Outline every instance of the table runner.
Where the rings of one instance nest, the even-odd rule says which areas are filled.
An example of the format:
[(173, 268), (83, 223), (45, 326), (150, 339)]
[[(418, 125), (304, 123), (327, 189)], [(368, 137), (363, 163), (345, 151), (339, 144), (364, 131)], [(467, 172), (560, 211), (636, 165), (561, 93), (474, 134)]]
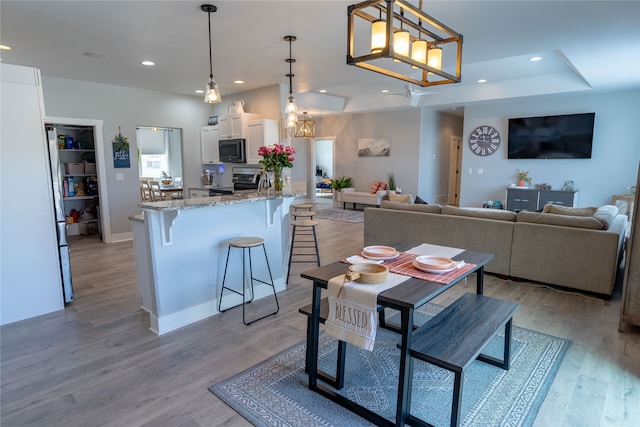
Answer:
[(345, 275), (339, 275), (329, 280), (328, 285), (329, 316), (325, 323), (325, 333), (335, 338), (352, 344), (369, 351), (373, 350), (377, 328), (377, 300), (378, 294), (407, 280), (407, 275), (389, 273), (385, 281), (379, 284), (361, 284), (354, 282), (346, 283), (341, 296), (337, 298), (344, 281)]

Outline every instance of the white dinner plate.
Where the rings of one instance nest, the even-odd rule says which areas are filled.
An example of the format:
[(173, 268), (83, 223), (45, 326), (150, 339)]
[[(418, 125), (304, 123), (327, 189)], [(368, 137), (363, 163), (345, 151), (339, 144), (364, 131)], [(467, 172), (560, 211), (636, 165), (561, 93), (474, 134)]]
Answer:
[(368, 259), (373, 260), (379, 261), (382, 260), (390, 260), (398, 258), (400, 254), (400, 252), (396, 251), (392, 256), (386, 257), (373, 257), (366, 254), (362, 250), (361, 255), (362, 256)]
[(418, 269), (422, 271), (434, 274), (441, 274), (446, 273), (452, 271), (458, 267), (454, 266), (450, 268), (446, 269), (431, 269), (423, 267), (418, 264), (417, 264), (414, 259), (413, 264), (413, 266)]

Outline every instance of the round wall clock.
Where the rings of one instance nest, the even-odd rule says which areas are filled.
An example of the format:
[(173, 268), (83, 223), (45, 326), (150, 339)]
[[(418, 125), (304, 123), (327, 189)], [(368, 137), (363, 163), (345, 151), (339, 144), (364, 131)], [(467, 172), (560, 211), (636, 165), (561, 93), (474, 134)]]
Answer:
[(496, 152), (499, 147), (501, 140), (499, 132), (494, 127), (484, 125), (476, 128), (471, 134), (469, 140), (469, 146), (472, 152), (480, 156), (487, 156)]

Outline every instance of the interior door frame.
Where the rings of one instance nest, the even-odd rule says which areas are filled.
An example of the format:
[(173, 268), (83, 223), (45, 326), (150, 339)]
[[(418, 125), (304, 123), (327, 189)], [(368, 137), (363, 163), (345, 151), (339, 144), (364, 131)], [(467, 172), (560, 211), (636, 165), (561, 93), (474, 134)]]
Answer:
[(448, 204), (454, 206), (459, 206), (460, 200), (461, 175), (462, 159), (462, 137), (458, 136), (450, 136), (449, 171), (448, 200)]
[(327, 137), (323, 137), (309, 138), (310, 143), (308, 149), (308, 163), (307, 192), (311, 196), (307, 198), (314, 204), (316, 203), (315, 178), (316, 166), (315, 146), (317, 141), (331, 141), (332, 153), (332, 169), (335, 173), (335, 148), (336, 136), (329, 136)]

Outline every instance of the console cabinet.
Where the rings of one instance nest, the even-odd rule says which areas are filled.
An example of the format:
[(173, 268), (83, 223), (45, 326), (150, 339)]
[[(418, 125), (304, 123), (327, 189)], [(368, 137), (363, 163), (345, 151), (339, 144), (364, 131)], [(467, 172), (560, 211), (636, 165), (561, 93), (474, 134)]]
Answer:
[(521, 189), (523, 188), (507, 188), (506, 209), (517, 212), (522, 210), (533, 211), (538, 211), (543, 209), (544, 205), (549, 204), (553, 204), (571, 207), (577, 205), (578, 192), (571, 191), (555, 190)]

